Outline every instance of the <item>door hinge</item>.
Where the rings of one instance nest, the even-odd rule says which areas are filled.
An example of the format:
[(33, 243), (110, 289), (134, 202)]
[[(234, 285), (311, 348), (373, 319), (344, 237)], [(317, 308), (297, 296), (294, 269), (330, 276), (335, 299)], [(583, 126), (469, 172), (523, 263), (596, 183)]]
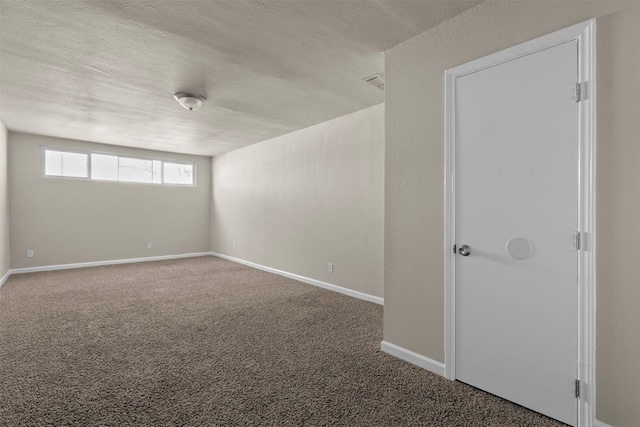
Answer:
[(572, 92), (573, 98), (575, 102), (580, 102), (586, 99), (587, 99), (587, 82), (577, 82), (574, 88), (572, 88)]
[(457, 252), (457, 246), (455, 243), (453, 246), (453, 253), (456, 254)]
[(588, 250), (587, 235), (586, 233), (577, 231), (575, 234), (575, 247), (577, 251), (584, 250), (582, 251), (586, 251)]
[(580, 398), (580, 381), (579, 379), (575, 379), (575, 396), (576, 398)]

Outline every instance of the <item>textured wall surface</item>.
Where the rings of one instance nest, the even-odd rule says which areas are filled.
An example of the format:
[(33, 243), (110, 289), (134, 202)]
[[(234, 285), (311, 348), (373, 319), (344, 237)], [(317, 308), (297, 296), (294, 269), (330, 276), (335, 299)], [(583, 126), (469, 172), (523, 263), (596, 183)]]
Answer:
[[(383, 208), (384, 186), (384, 105), (380, 105), (245, 148), (214, 157), (212, 163), (213, 180), (212, 251), (380, 297), (383, 293)], [(328, 273), (327, 264), (334, 263), (334, 273)]]
[[(447, 69), (579, 22), (635, 6), (635, 2), (516, 1), (512, 2), (488, 1), (387, 51), (386, 56), (385, 255), (385, 297), (384, 340), (438, 361), (444, 361), (444, 73)], [(598, 394), (597, 412), (600, 419), (614, 426), (640, 425), (637, 415), (639, 372), (637, 364), (615, 364), (629, 356), (637, 360), (636, 337), (640, 310), (631, 311), (625, 305), (634, 301), (637, 307), (637, 267), (632, 264), (618, 265), (627, 272), (618, 275), (598, 276), (599, 286), (617, 294), (608, 307), (599, 310), (598, 329), (613, 334), (602, 341), (612, 346), (612, 350), (598, 348), (598, 384), (604, 391)], [(615, 146), (621, 150), (614, 158), (610, 170), (619, 168), (616, 162), (628, 156), (637, 158), (637, 129), (628, 122), (622, 123), (629, 113), (638, 119), (638, 104), (620, 104), (613, 99), (607, 104), (599, 103), (598, 111), (609, 111), (626, 128), (616, 131)], [(637, 15), (622, 11), (613, 17), (621, 26), (615, 36), (635, 38), (622, 44), (607, 47), (612, 58), (598, 57), (600, 67), (611, 71), (616, 64), (626, 64), (630, 57), (637, 58)], [(626, 80), (638, 70), (632, 67), (626, 71), (617, 71), (619, 97), (625, 87), (637, 87), (637, 79)], [(623, 222), (608, 224), (622, 234), (627, 230), (638, 230), (638, 221), (630, 222), (626, 214), (617, 214)], [(625, 168), (612, 175), (615, 182), (623, 176), (629, 177), (637, 195), (638, 174)], [(633, 201), (617, 198), (618, 207), (633, 206)], [(613, 315), (617, 303), (626, 300), (620, 307), (623, 314)], [(608, 365), (617, 372), (604, 375)], [(598, 209), (602, 211), (603, 203), (599, 198)], [(604, 246), (599, 253), (611, 250)], [(598, 138), (605, 138), (601, 129)], [(624, 138), (635, 134), (635, 139)]]
[(10, 237), (9, 222), (8, 181), (7, 177), (8, 173), (7, 166), (7, 146), (8, 132), (4, 125), (0, 121), (0, 278), (2, 278), (10, 268), (10, 260), (9, 237)]
[[(209, 214), (211, 187), (209, 158), (135, 149), (27, 134), (9, 132), (9, 178), (11, 234), (11, 268), (39, 266), (201, 252), (210, 251), (209, 230)], [(85, 150), (153, 158), (196, 162), (196, 187), (189, 187), (40, 177), (40, 145), (50, 147)], [(33, 258), (26, 258), (27, 248), (36, 252)], [(152, 249), (147, 249), (148, 242), (152, 243)]]
[(637, 245), (640, 240), (640, 103), (640, 85), (637, 80), (640, 74), (640, 4), (633, 8), (601, 18), (597, 23), (598, 134), (597, 139), (597, 234), (598, 243), (597, 266), (597, 358), (598, 418), (614, 426), (640, 426), (640, 331), (640, 265)]

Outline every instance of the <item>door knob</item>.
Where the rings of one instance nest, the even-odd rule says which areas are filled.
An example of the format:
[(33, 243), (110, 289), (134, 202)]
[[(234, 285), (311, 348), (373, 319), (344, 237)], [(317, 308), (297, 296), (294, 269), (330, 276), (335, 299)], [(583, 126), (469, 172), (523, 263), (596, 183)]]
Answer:
[(470, 247), (467, 245), (461, 245), (459, 249), (458, 248), (458, 253), (463, 256), (469, 256), (471, 252), (470, 251)]

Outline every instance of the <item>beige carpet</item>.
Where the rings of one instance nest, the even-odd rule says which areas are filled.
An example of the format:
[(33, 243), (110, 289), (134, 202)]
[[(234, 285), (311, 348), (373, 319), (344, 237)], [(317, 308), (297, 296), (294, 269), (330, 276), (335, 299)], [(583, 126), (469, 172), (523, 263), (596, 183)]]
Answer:
[(5, 426), (122, 426), (126, 425), (175, 426), (557, 426), (561, 424), (466, 385), (450, 381), (381, 352), (383, 307), (216, 258), (205, 257), (189, 259), (15, 275), (0, 289), (0, 425)]

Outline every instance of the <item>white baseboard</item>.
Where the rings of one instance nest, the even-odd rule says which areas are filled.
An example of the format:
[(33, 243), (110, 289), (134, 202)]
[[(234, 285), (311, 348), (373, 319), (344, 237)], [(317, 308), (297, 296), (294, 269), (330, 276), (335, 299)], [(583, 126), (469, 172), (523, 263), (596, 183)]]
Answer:
[(12, 273), (11, 274), (11, 270), (8, 270), (2, 278), (0, 278), (0, 287), (2, 287), (2, 286), (6, 281)]
[[(442, 363), (429, 358), (386, 341), (381, 341), (381, 348), (382, 351), (430, 371), (444, 377), (445, 375), (445, 365)], [(594, 427), (614, 427), (598, 420), (595, 420)]]
[(265, 271), (276, 274), (315, 286), (341, 293), (353, 297), (363, 300), (376, 303), (380, 305), (384, 305), (384, 298), (379, 297), (353, 290), (306, 277), (280, 270), (241, 259), (213, 252), (211, 252), (211, 255), (224, 259)]
[(110, 265), (121, 264), (156, 261), (185, 258), (205, 256), (210, 256), (211, 252), (201, 252), (197, 253), (194, 253), (171, 255), (124, 259), (77, 263), (65, 264), (20, 268), (12, 269), (7, 273), (7, 275), (47, 271), (81, 268), (90, 267)]
[(287, 272), (240, 259), (212, 252), (200, 252), (195, 253), (124, 259), (77, 263), (20, 268), (10, 269), (0, 281), (0, 287), (12, 274), (17, 274), (80, 268), (131, 263), (166, 260), (184, 258), (204, 256), (214, 256), (249, 266), (316, 286), (351, 296), (359, 299), (368, 301), (383, 305), (383, 298), (378, 297), (357, 291)]
[(382, 351), (425, 369), (442, 376), (445, 374), (445, 366), (444, 364), (409, 350), (386, 341), (381, 341), (381, 348)]

